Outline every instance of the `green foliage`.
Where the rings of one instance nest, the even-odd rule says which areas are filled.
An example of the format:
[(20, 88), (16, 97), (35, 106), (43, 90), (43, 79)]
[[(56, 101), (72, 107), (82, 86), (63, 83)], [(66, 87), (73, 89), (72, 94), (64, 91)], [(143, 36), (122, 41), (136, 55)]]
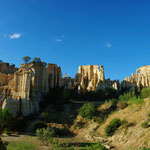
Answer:
[(148, 148), (142, 147), (144, 148), (140, 148), (140, 150), (150, 150), (150, 148)]
[(124, 94), (119, 96), (119, 101), (125, 101), (129, 103), (130, 104), (142, 104), (144, 102), (143, 99), (140, 98), (140, 96), (136, 96), (135, 93), (130, 91), (131, 92), (124, 93)]
[(28, 142), (23, 140), (22, 141), (18, 141), (12, 142), (9, 144), (8, 143), (7, 150), (37, 150), (37, 149), (36, 145), (28, 141)]
[(145, 121), (140, 125), (144, 128), (148, 128), (149, 126), (149, 121)]
[(23, 60), (25, 64), (28, 64), (31, 59), (31, 57), (27, 56), (25, 56), (21, 59)]
[(110, 123), (110, 124), (106, 126), (105, 130), (105, 134), (108, 136), (113, 136), (115, 132), (121, 125), (122, 124), (120, 119), (118, 118), (114, 118)]
[(125, 109), (128, 105), (128, 103), (124, 101), (119, 101), (117, 105), (117, 108), (120, 109)]
[(149, 111), (148, 116), (150, 119), (150, 113)]
[(12, 120), (12, 115), (13, 114), (9, 113), (8, 109), (0, 109), (0, 129), (3, 129), (4, 127), (8, 127), (10, 124)]
[(141, 97), (144, 98), (150, 97), (150, 87), (146, 88), (143, 88), (141, 92)]
[(48, 126), (41, 121), (37, 121), (39, 122), (35, 122), (32, 127), (32, 130), (34, 133), (38, 130), (36, 129), (48, 128), (46, 127)]
[(124, 94), (119, 96), (119, 100), (122, 101), (127, 101), (135, 99), (137, 99), (137, 98), (134, 92), (126, 92), (128, 93), (124, 93)]
[(84, 118), (88, 119), (92, 119), (92, 117), (93, 117), (97, 114), (97, 110), (96, 106), (92, 103), (90, 102), (86, 102), (88, 103), (82, 104), (84, 105), (80, 107), (78, 111), (79, 112), (79, 116), (80, 115)]
[(0, 136), (0, 150), (8, 150), (6, 149), (6, 145), (2, 140)]
[(86, 150), (107, 150), (107, 148), (101, 145), (103, 144), (100, 143), (95, 143), (97, 144), (93, 144), (89, 146), (86, 146)]
[(5, 128), (4, 130), (5, 134), (9, 136), (10, 134), (11, 136), (11, 134), (8, 128)]
[(38, 129), (37, 128), (36, 134), (39, 140), (40, 140), (47, 145), (49, 144), (49, 140), (52, 139), (55, 133), (53, 129), (48, 127), (45, 129), (46, 128)]
[(36, 63), (40, 63), (41, 61), (42, 60), (38, 57), (34, 57), (34, 60), (32, 60)]
[(4, 61), (0, 60), (0, 64), (1, 63)]

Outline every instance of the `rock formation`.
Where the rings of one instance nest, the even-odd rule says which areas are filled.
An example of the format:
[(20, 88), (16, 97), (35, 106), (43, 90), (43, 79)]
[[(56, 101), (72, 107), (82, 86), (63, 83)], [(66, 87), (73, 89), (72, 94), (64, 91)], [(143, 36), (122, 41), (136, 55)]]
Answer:
[(46, 67), (46, 64), (43, 63), (37, 64), (30, 63), (29, 65), (22, 65), (17, 72), (15, 72), (13, 80), (9, 82), (7, 87), (7, 91), (9, 91), (9, 94), (6, 95), (4, 92), (4, 87), (2, 94), (5, 99), (3, 103), (2, 108), (9, 108), (9, 110), (13, 112), (16, 111), (16, 113), (20, 111), (24, 116), (27, 116), (28, 115), (39, 111), (39, 103), (41, 100), (42, 94), (47, 93), (49, 90), (48, 83), (48, 79)]
[(15, 65), (11, 65), (8, 63), (0, 63), (0, 72), (3, 74), (12, 74), (14, 73), (19, 69), (15, 68)]
[(117, 90), (120, 90), (118, 89), (119, 83), (119, 81), (112, 81), (109, 79), (106, 80), (105, 77), (104, 72), (104, 68), (101, 64), (100, 68), (98, 65), (87, 65), (85, 66), (79, 66), (79, 68), (78, 72), (75, 77), (74, 80), (74, 87), (77, 86), (78, 86), (78, 90), (79, 90), (96, 91), (100, 89), (113, 88)]
[(47, 66), (47, 71), (48, 77), (49, 87), (52, 88), (56, 87), (60, 87), (64, 86), (64, 80), (63, 82), (61, 67), (58, 67), (57, 64), (50, 64), (50, 62)]
[(39, 111), (39, 103), (43, 100), (42, 96), (46, 94), (53, 88), (63, 88), (67, 90), (78, 90), (79, 92), (84, 91), (96, 91), (102, 89), (112, 88), (118, 91), (123, 87), (132, 88), (136, 86), (140, 89), (141, 87), (145, 87), (150, 86), (150, 66), (144, 66), (138, 69), (136, 74), (132, 74), (132, 77), (128, 77), (120, 84), (118, 80), (113, 81), (109, 79), (105, 79), (104, 70), (104, 66), (93, 65), (79, 66), (78, 72), (73, 80), (67, 73), (63, 79), (62, 74), (61, 68), (55, 64), (48, 64), (41, 62), (32, 62), (28, 64), (22, 64), (20, 68), (18, 69), (7, 64), (0, 63), (0, 107), (4, 108), (8, 108), (13, 114), (21, 113), (25, 116), (35, 113)]
[(150, 85), (150, 66), (143, 66), (137, 69), (135, 75), (133, 72), (132, 75), (126, 78), (122, 81), (121, 86), (129, 89), (135, 90), (135, 88), (139, 89), (137, 90), (140, 91), (142, 87), (149, 87)]
[(79, 86), (79, 89), (87, 89), (89, 91), (95, 91), (97, 86), (100, 81), (104, 81), (105, 79), (104, 74), (104, 70), (103, 66), (100, 66), (100, 70), (98, 65), (87, 65), (85, 66), (79, 66), (79, 69), (77, 75), (75, 77), (74, 84)]

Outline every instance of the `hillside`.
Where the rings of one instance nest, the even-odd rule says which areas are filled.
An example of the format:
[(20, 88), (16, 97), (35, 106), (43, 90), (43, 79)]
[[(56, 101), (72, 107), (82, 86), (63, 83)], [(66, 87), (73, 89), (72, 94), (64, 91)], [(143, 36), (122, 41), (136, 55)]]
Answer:
[[(75, 119), (75, 123), (79, 122), (86, 123), (86, 125), (82, 128), (77, 131), (79, 137), (83, 136), (86, 139), (90, 141), (101, 141), (106, 145), (112, 146), (114, 150), (120, 150), (137, 149), (141, 147), (150, 147), (150, 129), (149, 131), (150, 123), (150, 119), (149, 115), (150, 111), (150, 99), (146, 98), (142, 104), (133, 104), (123, 109), (118, 110), (118, 109), (110, 114), (106, 120), (100, 125), (96, 122), (92, 121), (88, 121), (78, 116), (76, 120)], [(118, 118), (123, 121), (124, 121), (124, 124), (115, 131), (115, 134), (111, 137), (107, 137), (105, 133), (105, 129), (106, 127), (111, 121), (111, 120), (115, 118)], [(147, 122), (147, 126), (145, 128), (141, 126), (143, 122)], [(107, 108), (108, 103), (106, 103), (99, 107)]]

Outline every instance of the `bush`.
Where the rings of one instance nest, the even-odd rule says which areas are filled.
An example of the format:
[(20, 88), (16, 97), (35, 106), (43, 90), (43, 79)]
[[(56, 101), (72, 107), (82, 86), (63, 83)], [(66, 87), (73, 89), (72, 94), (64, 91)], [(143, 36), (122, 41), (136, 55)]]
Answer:
[(71, 135), (71, 132), (66, 128), (53, 128), (56, 136), (60, 137), (65, 136)]
[(119, 96), (119, 100), (121, 101), (125, 101), (129, 103), (130, 104), (142, 104), (144, 102), (142, 98), (140, 96), (136, 96), (135, 93), (136, 92), (126, 92), (128, 93), (124, 93), (124, 94)]
[(5, 128), (4, 133), (5, 131), (5, 134), (9, 136), (10, 134), (11, 136), (11, 134), (8, 128)]
[(36, 122), (35, 122), (32, 127), (32, 130), (34, 133), (38, 130), (36, 129), (47, 128), (47, 125), (40, 121)]
[(93, 144), (89, 146), (86, 146), (86, 150), (107, 150), (107, 148), (101, 145), (103, 144), (100, 143), (96, 143), (98, 144)]
[(52, 139), (53, 139), (54, 134), (55, 134), (53, 129), (49, 127), (48, 126), (45, 130), (45, 128), (39, 129), (37, 129), (36, 134), (39, 140), (41, 140), (44, 144), (49, 145), (49, 140)]
[(5, 143), (3, 143), (3, 142), (0, 137), (0, 150), (7, 150), (6, 147)]
[(144, 128), (148, 128), (149, 126), (149, 121), (145, 121), (140, 125)]
[(9, 113), (8, 109), (0, 109), (0, 129), (3, 129), (5, 127), (9, 127), (12, 120), (13, 120), (12, 115), (13, 114)]
[(80, 107), (78, 111), (79, 112), (79, 116), (80, 115), (84, 118), (89, 119), (93, 119), (91, 118), (97, 115), (97, 111), (96, 106), (92, 103), (88, 102), (84, 104), (82, 104), (84, 105)]
[(124, 109), (128, 106), (127, 102), (121, 101), (119, 101), (117, 105), (117, 108), (120, 109)]
[(148, 148), (142, 147), (144, 148), (140, 148), (140, 150), (150, 150), (150, 148)]
[(119, 96), (119, 100), (122, 101), (127, 101), (135, 99), (137, 99), (137, 98), (134, 92), (126, 92), (128, 93), (124, 93), (124, 94)]
[(143, 88), (141, 92), (141, 97), (144, 98), (150, 97), (150, 87), (146, 88)]
[(115, 132), (121, 125), (122, 124), (120, 119), (118, 118), (116, 118), (112, 120), (108, 126), (106, 126), (105, 131), (106, 135), (109, 136), (113, 136)]

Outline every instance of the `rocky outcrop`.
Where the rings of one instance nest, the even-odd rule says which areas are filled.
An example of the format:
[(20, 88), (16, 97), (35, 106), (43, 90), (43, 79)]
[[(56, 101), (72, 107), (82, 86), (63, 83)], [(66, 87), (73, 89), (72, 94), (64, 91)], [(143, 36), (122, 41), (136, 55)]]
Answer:
[(11, 65), (8, 63), (0, 63), (0, 72), (3, 74), (11, 74), (15, 73), (18, 69), (19, 68), (15, 68), (15, 65)]
[(98, 65), (88, 65), (84, 66), (79, 66), (79, 68), (78, 72), (75, 77), (74, 80), (74, 87), (78, 86), (78, 90), (81, 91), (79, 90), (90, 91), (96, 91), (100, 89), (113, 88), (117, 90), (119, 90), (119, 81), (112, 81), (109, 79), (105, 79), (104, 70), (104, 68), (101, 64), (100, 68)]
[(58, 67), (57, 64), (50, 64), (50, 62), (47, 66), (48, 81), (49, 85), (50, 88), (59, 87), (65, 86), (64, 85), (64, 81), (62, 77), (62, 74), (61, 67)]
[[(48, 84), (48, 79), (46, 67), (46, 64), (42, 63), (37, 64), (31, 63), (28, 65), (22, 65), (16, 73), (15, 71), (14, 77), (11, 83), (8, 84), (8, 89), (10, 89), (10, 92), (8, 96), (3, 103), (2, 107), (5, 108), (9, 108), (10, 111), (14, 112), (14, 107), (16, 111), (20, 111), (24, 116), (29, 116), (27, 115), (32, 114), (39, 111), (39, 102), (41, 101), (42, 97), (43, 94), (48, 93), (49, 89)], [(4, 92), (3, 90), (3, 94), (4, 96)]]
[(104, 81), (105, 79), (104, 74), (104, 70), (103, 66), (100, 66), (100, 70), (98, 65), (88, 65), (84, 66), (79, 66), (79, 68), (78, 72), (75, 77), (74, 82), (75, 87), (77, 84), (79, 87), (79, 89), (87, 89), (89, 91), (95, 91), (97, 86), (100, 81)]
[(137, 87), (138, 92), (139, 91), (144, 87), (149, 87), (150, 85), (150, 66), (143, 66), (137, 69), (135, 75), (133, 72), (132, 75), (124, 79), (121, 84), (122, 88), (126, 88), (128, 89), (135, 90)]
[(12, 69), (10, 68), (9, 67), (10, 71), (5, 69), (1, 69), (2, 73), (0, 71), (0, 106), (3, 108), (7, 108), (13, 113), (21, 113), (25, 116), (35, 113), (39, 111), (39, 104), (41, 100), (42, 102), (42, 97), (43, 95), (48, 93), (52, 88), (62, 88), (62, 87), (67, 90), (71, 90), (88, 91), (96, 91), (100, 89), (113, 88), (117, 90), (119, 90), (119, 81), (112, 81), (109, 79), (105, 79), (104, 70), (103, 66), (94, 65), (80, 66), (79, 67), (78, 73), (76, 75), (74, 79), (73, 79), (66, 74), (64, 78), (62, 77), (62, 73), (61, 68), (55, 64), (48, 64), (40, 62), (32, 62), (28, 64), (22, 64), (20, 68), (15, 72), (15, 70), (14, 69), (14, 74), (7, 74), (11, 72), (13, 73)]

